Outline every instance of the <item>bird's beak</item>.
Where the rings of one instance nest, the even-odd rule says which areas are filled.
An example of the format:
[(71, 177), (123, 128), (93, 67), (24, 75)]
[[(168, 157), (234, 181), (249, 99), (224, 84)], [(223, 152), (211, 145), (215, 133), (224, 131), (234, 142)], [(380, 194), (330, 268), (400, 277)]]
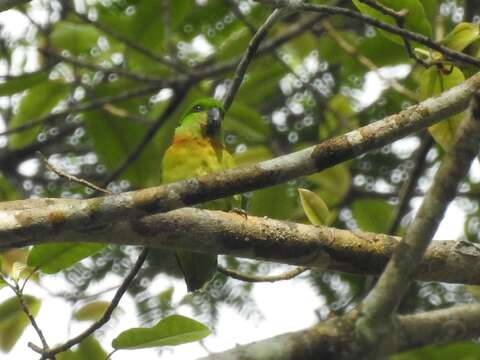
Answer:
[(212, 108), (208, 110), (207, 114), (207, 118), (206, 135), (208, 136), (212, 136), (216, 134), (219, 130), (221, 126), (222, 116), (222, 114), (219, 108)]

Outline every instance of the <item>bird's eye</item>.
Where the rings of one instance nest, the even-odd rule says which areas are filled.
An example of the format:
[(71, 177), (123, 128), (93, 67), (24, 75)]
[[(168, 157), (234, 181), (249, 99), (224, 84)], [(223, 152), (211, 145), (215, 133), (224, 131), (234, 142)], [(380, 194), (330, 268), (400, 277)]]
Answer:
[(198, 105), (194, 105), (192, 109), (193, 112), (199, 112), (203, 111), (203, 107), (201, 105), (197, 104)]

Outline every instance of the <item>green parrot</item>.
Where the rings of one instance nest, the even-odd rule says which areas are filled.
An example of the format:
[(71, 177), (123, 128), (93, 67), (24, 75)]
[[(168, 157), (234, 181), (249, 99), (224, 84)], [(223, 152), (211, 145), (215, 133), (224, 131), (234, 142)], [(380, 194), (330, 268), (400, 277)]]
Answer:
[[(176, 129), (172, 143), (165, 153), (162, 164), (163, 183), (168, 183), (192, 177), (202, 176), (206, 174), (225, 170), (234, 166), (234, 159), (224, 146), (221, 122), (224, 112), (224, 108), (220, 102), (212, 98), (205, 98), (196, 101), (182, 118), (179, 125)], [(188, 292), (200, 289), (213, 278), (217, 267), (217, 256), (213, 255), (177, 250), (176, 255), (177, 261), (185, 279)], [(204, 204), (202, 208), (227, 211), (233, 209), (240, 204), (239, 196), (215, 200)]]

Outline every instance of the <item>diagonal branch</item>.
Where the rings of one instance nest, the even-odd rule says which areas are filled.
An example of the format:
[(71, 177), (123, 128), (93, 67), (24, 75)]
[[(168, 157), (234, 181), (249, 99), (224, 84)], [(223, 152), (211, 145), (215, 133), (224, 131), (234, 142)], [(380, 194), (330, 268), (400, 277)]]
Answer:
[[(384, 5), (378, 3), (374, 0), (358, 0), (361, 2), (382, 13), (387, 15), (391, 17), (396, 21), (399, 28), (404, 28), (405, 19), (408, 14), (408, 10), (404, 10), (396, 11)], [(402, 39), (404, 43), (404, 46), (409, 56), (419, 64), (425, 67), (428, 67), (428, 63), (417, 56), (416, 55), (413, 50), (410, 42), (408, 38), (402, 35)]]
[(155, 61), (168, 67), (176, 70), (182, 72), (186, 71), (184, 67), (168, 59), (154, 53), (148, 49), (140, 45), (133, 40), (131, 40), (120, 33), (97, 21), (92, 20), (86, 15), (78, 12), (73, 9), (68, 2), (63, 2), (63, 6), (64, 6), (80, 19), (86, 23), (91, 25), (120, 42), (124, 43), (125, 45), (143, 55)]
[(30, 129), (36, 126), (48, 124), (56, 120), (61, 117), (65, 117), (65, 116), (102, 107), (106, 104), (122, 101), (132, 98), (151, 94), (164, 87), (168, 87), (170, 85), (165, 83), (165, 84), (153, 86), (151, 85), (141, 87), (137, 89), (125, 91), (115, 95), (107, 96), (97, 99), (77, 104), (63, 110), (33, 119), (27, 123), (14, 127), (12, 127), (0, 133), (0, 136), (8, 135)]
[(413, 168), (408, 176), (408, 178), (401, 187), (399, 197), (399, 203), (395, 210), (392, 221), (387, 232), (389, 234), (395, 235), (398, 231), (401, 221), (408, 209), (410, 201), (415, 194), (415, 190), (419, 178), (423, 172), (426, 164), (426, 158), (428, 153), (434, 144), (434, 141), (431, 135), (425, 130), (421, 135), (422, 140), (419, 148), (415, 151), (413, 160), (414, 164)]
[[(241, 345), (229, 350), (207, 356), (202, 360), (266, 360), (329, 359), (344, 360), (359, 359), (359, 352), (365, 350), (357, 341), (354, 330), (354, 324), (357, 318), (357, 314), (353, 313), (342, 317), (333, 317), (319, 324), (304, 330), (284, 334), (245, 345)], [(470, 339), (480, 336), (480, 304), (473, 304), (399, 317), (397, 332), (393, 334), (398, 340), (393, 346), (394, 352), (400, 352), (427, 345), (438, 344), (443, 344), (455, 341)]]
[[(62, 344), (44, 351), (40, 351), (42, 358), (46, 359), (50, 358), (54, 358), (56, 354), (63, 352), (78, 344), (104, 325), (108, 322), (123, 296), (128, 289), (133, 280), (140, 270), (147, 257), (149, 250), (145, 248), (138, 257), (133, 267), (116, 292), (109, 305), (100, 319), (95, 322), (89, 327), (81, 333)], [(33, 350), (38, 352), (39, 349), (35, 346), (30, 346)]]
[(297, 0), (256, 0), (261, 3), (266, 3), (275, 7), (286, 8), (296, 11), (302, 11), (315, 12), (330, 15), (341, 15), (349, 18), (358, 20), (362, 22), (396, 35), (408, 40), (417, 42), (441, 53), (448, 59), (455, 62), (459, 62), (480, 67), (480, 60), (467, 54), (453, 50), (447, 47), (435, 42), (423, 34), (415, 33), (400, 27), (391, 25), (380, 21), (374, 18), (356, 11), (336, 6), (320, 5), (307, 3)]
[(407, 231), (405, 236), (396, 248), (392, 258), (375, 286), (363, 303), (363, 316), (358, 323), (358, 330), (360, 335), (370, 342), (376, 341), (390, 331), (391, 325), (389, 320), (396, 310), (402, 298), (409, 285), (417, 266), (421, 260), (449, 204), (455, 196), (459, 184), (468, 173), (471, 163), (479, 151), (480, 135), (480, 92), (476, 92), (472, 98), (470, 107), (464, 120), (458, 128), (455, 142), (451, 150), (446, 155), (435, 177), (432, 185), (425, 197), (415, 219)]
[(278, 20), (286, 14), (286, 10), (280, 9), (275, 9), (272, 13), (253, 36), (236, 69), (234, 78), (225, 96), (223, 103), (225, 110), (229, 109), (238, 90), (242, 82), (248, 67), (260, 45), (263, 39), (265, 38), (269, 31)]

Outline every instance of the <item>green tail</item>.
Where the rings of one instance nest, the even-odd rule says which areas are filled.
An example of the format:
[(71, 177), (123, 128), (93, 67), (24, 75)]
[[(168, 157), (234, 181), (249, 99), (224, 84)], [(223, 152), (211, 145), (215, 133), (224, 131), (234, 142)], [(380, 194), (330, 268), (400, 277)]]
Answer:
[(177, 251), (176, 256), (178, 264), (184, 276), (188, 292), (199, 290), (212, 279), (215, 274), (217, 266), (217, 256), (207, 254), (185, 251)]

